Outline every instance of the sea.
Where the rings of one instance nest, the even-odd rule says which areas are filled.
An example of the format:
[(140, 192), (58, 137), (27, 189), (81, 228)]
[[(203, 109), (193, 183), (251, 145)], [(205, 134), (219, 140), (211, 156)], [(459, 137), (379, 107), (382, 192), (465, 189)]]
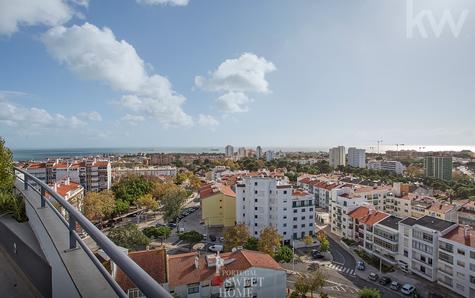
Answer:
[[(86, 156), (103, 156), (146, 153), (224, 153), (224, 147), (118, 147), (114, 148), (60, 148), (38, 149), (12, 149), (15, 161), (38, 160), (44, 160), (48, 158), (66, 158)], [(393, 145), (379, 145), (379, 149), (377, 145), (363, 145), (354, 147), (366, 149), (367, 153), (383, 153), (388, 150), (414, 150), (427, 152), (430, 151), (456, 151), (469, 150), (475, 153), (475, 145), (401, 145), (397, 146)], [(263, 151), (269, 150), (287, 152), (328, 152), (330, 146), (307, 147), (263, 147)], [(234, 150), (237, 151), (237, 146)]]

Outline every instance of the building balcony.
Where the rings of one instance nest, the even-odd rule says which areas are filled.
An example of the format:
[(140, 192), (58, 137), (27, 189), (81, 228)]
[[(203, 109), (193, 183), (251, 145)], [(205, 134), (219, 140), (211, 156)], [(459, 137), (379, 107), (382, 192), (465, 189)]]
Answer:
[[(111, 274), (95, 256), (93, 250), (102, 249), (114, 264), (123, 271), (139, 290), (148, 297), (172, 297), (169, 293), (134, 262), (130, 259), (126, 253), (112, 242), (83, 215), (62, 197), (45, 184), (20, 169), (15, 168), (16, 176), (15, 191), (24, 198), (26, 214), (28, 218), (27, 226), (30, 230), (28, 241), (18, 241), (22, 233), (15, 233), (15, 237), (4, 237), (3, 229), (0, 239), (0, 250), (3, 246), (8, 248), (10, 256), (40, 294), (32, 296), (59, 297), (128, 297)], [(88, 235), (87, 244), (76, 232), (77, 226)], [(65, 217), (54, 207), (53, 202), (64, 210)], [(4, 297), (12, 297), (16, 296), (1, 292)], [(36, 183), (39, 187), (31, 187), (32, 183)], [(28, 242), (33, 249), (27, 249)], [(11, 250), (11, 246), (18, 249)], [(4, 269), (2, 265), (0, 271)]]

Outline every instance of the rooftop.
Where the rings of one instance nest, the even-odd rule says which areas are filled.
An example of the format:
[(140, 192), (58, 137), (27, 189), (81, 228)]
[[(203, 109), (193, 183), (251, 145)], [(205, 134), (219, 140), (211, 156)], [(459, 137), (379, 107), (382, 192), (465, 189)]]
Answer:
[(379, 211), (372, 211), (366, 217), (361, 219), (360, 222), (360, 223), (368, 225), (373, 225), (379, 222), (385, 218), (389, 216), (389, 214)]
[(403, 219), (392, 215), (387, 217), (378, 223), (379, 224), (390, 228), (396, 230), (398, 230), (398, 223)]
[(465, 233), (465, 227), (460, 225), (456, 228), (452, 230), (442, 237), (442, 238), (454, 241), (464, 245), (469, 246), (473, 248), (475, 248), (475, 230), (468, 228), (467, 233)]
[(417, 221), (417, 219), (416, 218), (408, 217), (404, 219), (399, 223), (402, 223), (409, 226), (413, 226)]
[(349, 216), (355, 219), (360, 219), (365, 217), (369, 214), (370, 210), (371, 209), (365, 206), (360, 206), (348, 213)]
[(425, 216), (418, 219), (415, 224), (435, 230), (440, 231), (440, 232), (445, 230), (455, 224), (455, 223), (448, 221), (436, 218), (436, 217), (429, 216)]

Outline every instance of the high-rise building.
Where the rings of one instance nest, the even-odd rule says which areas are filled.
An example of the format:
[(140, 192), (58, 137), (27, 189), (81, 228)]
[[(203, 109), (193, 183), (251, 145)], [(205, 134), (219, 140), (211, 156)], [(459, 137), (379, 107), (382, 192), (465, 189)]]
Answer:
[(268, 162), (272, 161), (275, 157), (275, 155), (274, 151), (270, 150), (268, 150), (268, 152), (267, 150), (265, 154), (266, 158), (267, 163)]
[(368, 169), (380, 170), (385, 171), (393, 172), (397, 174), (403, 174), (406, 168), (401, 162), (397, 161), (380, 161), (375, 160), (368, 162)]
[(244, 147), (240, 147), (238, 150), (238, 157), (241, 158), (245, 158), (246, 156), (246, 148)]
[(450, 181), (452, 180), (452, 168), (453, 166), (452, 161), (452, 157), (428, 156), (426, 156), (424, 160), (424, 173), (426, 177), (431, 177), (436, 178), (441, 180)]
[(340, 146), (332, 148), (329, 151), (329, 163), (331, 167), (335, 168), (339, 166), (345, 166), (346, 162), (345, 157), (345, 147), (343, 146)]
[(366, 158), (365, 149), (358, 149), (354, 147), (350, 147), (349, 149), (348, 147), (348, 165), (352, 167), (363, 168), (367, 167), (366, 166)]
[(258, 159), (262, 158), (263, 154), (261, 146), (257, 146), (256, 149), (256, 158)]
[(234, 154), (234, 149), (232, 145), (227, 145), (225, 148), (225, 156), (230, 157), (232, 157)]

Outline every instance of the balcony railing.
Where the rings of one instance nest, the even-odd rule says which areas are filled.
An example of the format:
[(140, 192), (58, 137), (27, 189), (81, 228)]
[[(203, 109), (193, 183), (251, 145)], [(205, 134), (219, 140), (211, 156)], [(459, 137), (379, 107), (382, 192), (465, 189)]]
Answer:
[[(96, 243), (127, 276), (146, 297), (173, 297), (169, 293), (121, 250), (104, 234), (81, 213), (61, 196), (43, 182), (22, 169), (14, 168), (16, 177), (23, 185), (23, 190), (26, 191), (30, 189), (38, 194), (40, 199), (41, 208), (48, 206), (59, 219), (69, 230), (69, 249), (72, 250), (78, 249), (78, 243), (82, 249), (118, 296), (126, 298), (128, 296), (117, 283), (76, 232), (77, 225), (79, 225)], [(63, 217), (57, 209), (48, 199), (53, 198), (65, 211), (67, 216)]]

